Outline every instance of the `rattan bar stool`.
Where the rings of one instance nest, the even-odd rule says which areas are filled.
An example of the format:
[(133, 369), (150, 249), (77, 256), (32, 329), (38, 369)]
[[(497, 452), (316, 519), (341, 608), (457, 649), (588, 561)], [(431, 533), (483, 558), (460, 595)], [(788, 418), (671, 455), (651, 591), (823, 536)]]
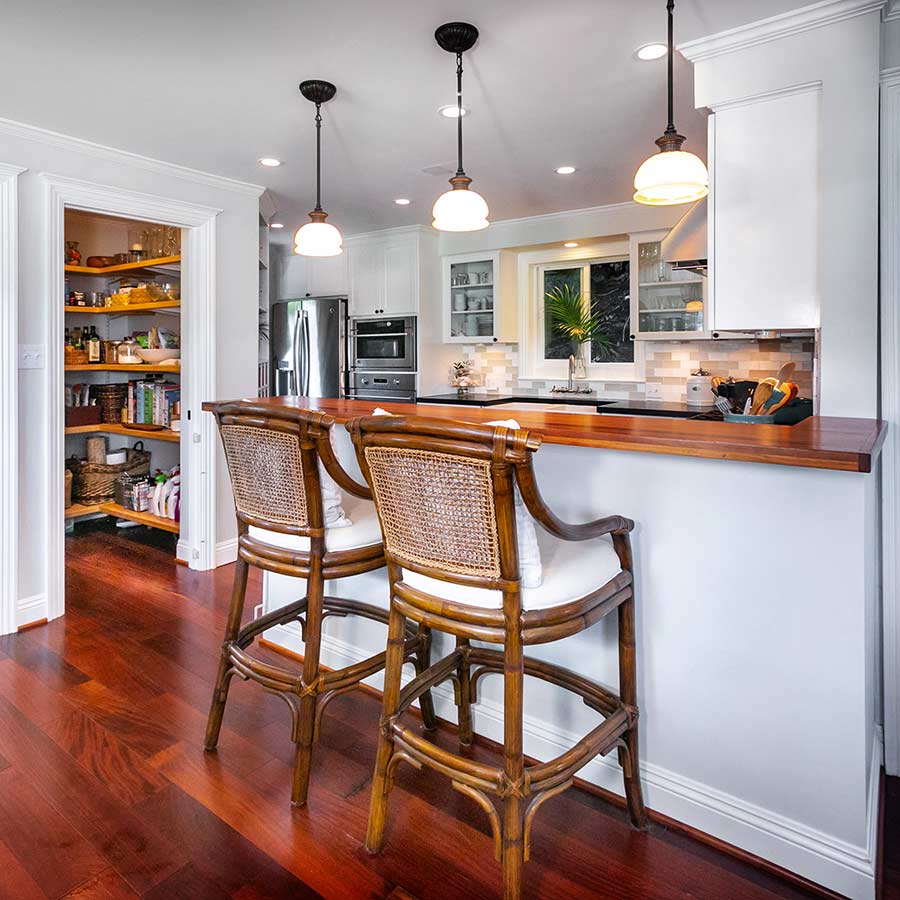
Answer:
[[(207, 725), (205, 748), (211, 752), (217, 745), (231, 678), (252, 679), (287, 702), (292, 716), (292, 740), (297, 744), (291, 800), (297, 807), (306, 804), (312, 753), (325, 705), (336, 696), (354, 688), (365, 678), (385, 667), (385, 652), (340, 670), (322, 670), (319, 660), (323, 620), (329, 616), (358, 615), (387, 625), (388, 610), (350, 599), (325, 596), (324, 581), (372, 571), (385, 565), (381, 534), (369, 488), (352, 480), (335, 457), (329, 435), (335, 420), (326, 414), (294, 407), (272, 408), (245, 401), (219, 405), (216, 415), (231, 479), (238, 523), (238, 558), (220, 663)], [(306, 595), (241, 627), (249, 566), (306, 580)], [(299, 620), (305, 644), (302, 673), (298, 674), (257, 659), (247, 650), (266, 628)], [(346, 527), (326, 527), (319, 462), (339, 488), (359, 501), (346, 507), (353, 524)], [(400, 654), (420, 672), (428, 667), (431, 636), (427, 626), (401, 623)], [(431, 696), (422, 696), (421, 708), (426, 727), (435, 726)]]
[[(409, 417), (371, 417), (348, 423), (362, 470), (371, 487), (382, 526), (391, 592), (384, 698), (366, 844), (372, 854), (382, 848), (388, 795), (399, 762), (430, 766), (450, 778), (455, 788), (478, 803), (488, 815), (502, 872), (505, 900), (519, 900), (534, 814), (544, 801), (571, 786), (575, 773), (593, 758), (617, 748), (631, 820), (638, 829), (648, 826), (639, 779), (633, 581), (629, 520), (618, 515), (575, 526), (561, 521), (544, 505), (535, 480), (531, 459), (542, 439), (525, 431)], [(401, 716), (414, 700), (447, 679), (455, 681), (461, 744), (472, 742), (471, 706), (480, 679), (491, 672), (504, 677), (504, 761), (502, 767), (479, 763), (442, 749), (401, 722)], [(526, 766), (523, 751), (523, 676), (533, 676), (572, 691), (604, 720), (569, 750), (550, 761)], [(618, 610), (619, 695), (570, 670), (524, 657), (524, 646), (558, 640), (581, 632), (614, 610)], [(514, 485), (532, 517), (558, 541), (540, 588), (521, 588), (518, 564)], [(407, 620), (457, 636), (455, 650), (400, 689), (404, 647), (404, 624)], [(502, 645), (502, 651), (471, 646), (471, 640)]]

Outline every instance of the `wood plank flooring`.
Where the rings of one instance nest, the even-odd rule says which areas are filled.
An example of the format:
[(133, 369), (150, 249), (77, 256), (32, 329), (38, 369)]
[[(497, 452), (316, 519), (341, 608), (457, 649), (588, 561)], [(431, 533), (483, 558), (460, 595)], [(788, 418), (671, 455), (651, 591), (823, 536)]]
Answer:
[[(292, 810), (288, 802), (292, 755), (287, 709), (281, 700), (235, 679), (217, 754), (204, 754), (202, 740), (228, 598), (231, 567), (201, 574), (173, 564), (169, 536), (116, 531), (103, 524), (80, 525), (67, 542), (67, 616), (50, 624), (0, 639), (0, 900), (126, 900), (281, 900), (383, 898), (394, 900), (487, 900), (500, 895), (500, 879), (483, 813), (438, 775), (401, 766), (391, 802), (386, 851), (370, 858), (363, 848), (379, 701), (359, 691), (335, 700), (325, 713), (307, 810)], [(526, 898), (642, 900), (764, 900), (810, 897), (811, 893), (658, 824), (646, 836), (632, 831), (622, 810), (585, 791), (573, 790), (543, 806), (535, 825), (532, 861), (526, 866)], [(884, 900), (900, 899), (900, 832), (900, 785), (887, 779)], [(476, 758), (496, 760), (494, 747), (475, 744)], [(253, 576), (248, 612), (257, 601), (261, 579)], [(457, 747), (452, 727), (438, 737), (447, 748)]]

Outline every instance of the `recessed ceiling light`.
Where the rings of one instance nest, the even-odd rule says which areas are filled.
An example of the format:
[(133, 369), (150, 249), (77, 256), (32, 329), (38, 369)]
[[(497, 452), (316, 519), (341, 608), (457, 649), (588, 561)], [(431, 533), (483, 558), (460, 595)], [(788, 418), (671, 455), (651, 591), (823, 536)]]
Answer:
[(407, 198), (396, 198), (394, 201), (395, 204), (399, 206), (405, 206), (409, 205), (411, 201)]
[(274, 222), (270, 223), (270, 228), (275, 229), (281, 229), (284, 227), (283, 223), (277, 222)]
[(633, 55), (635, 59), (646, 61), (656, 60), (667, 55), (668, 49), (666, 43), (652, 42), (640, 46), (636, 48)]
[(570, 241), (564, 243), (564, 247), (567, 248), (575, 248), (579, 246), (579, 242)]
[[(451, 104), (439, 107), (438, 111), (441, 116), (453, 119), (458, 118), (459, 109), (457, 104)], [(462, 108), (462, 116), (464, 117), (470, 113), (469, 109), (464, 106)]]
[(557, 168), (556, 173), (560, 175), (567, 175), (572, 174), (576, 172), (576, 167), (569, 165), (565, 165)]
[(277, 167), (282, 164), (280, 160), (276, 158), (268, 157), (263, 157), (258, 160), (259, 164), (266, 167)]

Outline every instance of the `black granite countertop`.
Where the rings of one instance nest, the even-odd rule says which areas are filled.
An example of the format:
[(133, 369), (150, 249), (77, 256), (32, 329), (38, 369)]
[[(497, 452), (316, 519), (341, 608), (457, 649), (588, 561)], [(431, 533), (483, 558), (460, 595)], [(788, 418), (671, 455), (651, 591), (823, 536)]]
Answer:
[(590, 395), (564, 394), (542, 395), (517, 395), (470, 393), (461, 396), (456, 393), (419, 397), (416, 401), (420, 403), (430, 403), (476, 407), (492, 407), (509, 403), (524, 403), (574, 405), (585, 406), (585, 413), (593, 410), (607, 414), (650, 416), (660, 416), (676, 418), (691, 418), (709, 412), (715, 408), (712, 404), (704, 406), (690, 406), (686, 404), (651, 400), (608, 400), (595, 394)]

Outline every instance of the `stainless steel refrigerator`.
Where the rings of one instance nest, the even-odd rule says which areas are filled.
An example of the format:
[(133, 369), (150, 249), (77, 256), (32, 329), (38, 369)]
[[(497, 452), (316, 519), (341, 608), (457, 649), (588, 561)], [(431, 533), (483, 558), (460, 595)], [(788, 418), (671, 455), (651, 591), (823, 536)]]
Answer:
[(275, 395), (296, 395), (312, 397), (341, 398), (345, 392), (348, 350), (347, 299), (343, 297), (318, 297), (312, 298), (279, 300), (273, 303), (271, 312), (272, 390)]

